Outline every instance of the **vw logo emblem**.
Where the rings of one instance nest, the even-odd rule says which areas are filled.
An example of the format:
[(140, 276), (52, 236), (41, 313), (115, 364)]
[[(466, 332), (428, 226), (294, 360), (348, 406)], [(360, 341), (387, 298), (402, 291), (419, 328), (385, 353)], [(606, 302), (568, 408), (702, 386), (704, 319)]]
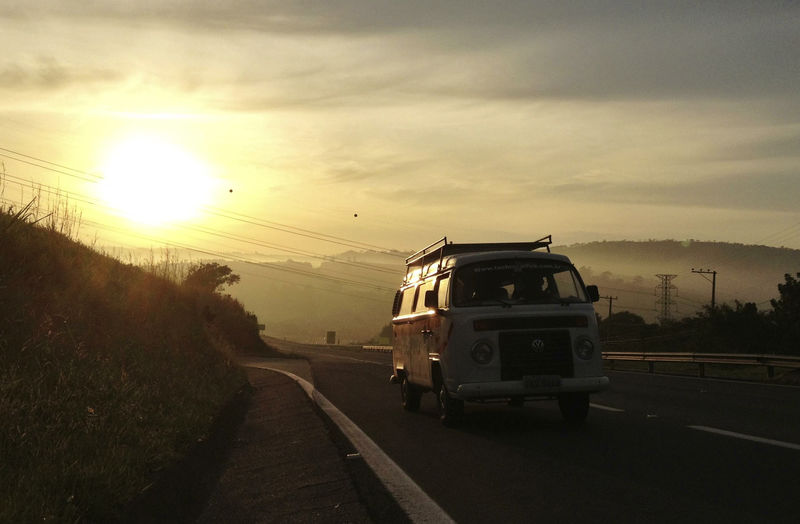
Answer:
[(545, 342), (541, 339), (537, 339), (539, 338), (533, 340), (531, 346), (533, 351), (537, 353), (541, 353), (545, 348)]

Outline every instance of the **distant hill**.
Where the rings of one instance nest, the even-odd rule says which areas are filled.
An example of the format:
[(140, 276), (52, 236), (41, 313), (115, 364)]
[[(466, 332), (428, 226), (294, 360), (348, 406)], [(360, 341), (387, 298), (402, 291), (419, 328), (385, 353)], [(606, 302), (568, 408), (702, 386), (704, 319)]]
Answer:
[[(660, 282), (655, 274), (676, 274), (673, 282), (675, 286), (673, 315), (677, 318), (692, 316), (711, 300), (711, 283), (702, 276), (691, 272), (692, 268), (717, 270), (717, 303), (755, 302), (760, 309), (769, 309), (769, 299), (777, 296), (777, 284), (783, 282), (783, 274), (800, 272), (800, 250), (715, 242), (656, 240), (644, 242), (623, 241), (587, 243), (552, 247), (553, 252), (566, 254), (581, 271), (586, 282), (599, 285), (602, 296), (614, 296), (613, 311), (629, 310), (652, 322), (657, 318), (656, 289)], [(373, 338), (389, 320), (394, 289), (399, 285), (403, 272), (403, 259), (408, 253), (363, 252), (349, 251), (323, 260), (287, 261), (265, 265), (226, 261), (242, 278), (241, 284), (231, 288), (230, 293), (237, 298), (264, 323), (268, 334), (303, 341), (322, 341), (327, 330), (336, 331), (341, 342), (362, 342)], [(608, 314), (608, 300), (601, 300), (595, 307), (603, 317)]]
[[(598, 284), (602, 295), (620, 297), (614, 305), (614, 311), (622, 311), (629, 305), (631, 311), (653, 321), (656, 314), (656, 289), (661, 280), (655, 274), (677, 274), (672, 283), (677, 289), (675, 300), (677, 317), (690, 316), (711, 300), (711, 275), (694, 274), (692, 268), (717, 271), (716, 294), (718, 303), (753, 302), (761, 309), (769, 309), (769, 299), (778, 296), (777, 287), (787, 272), (793, 274), (800, 271), (800, 250), (718, 242), (654, 240), (645, 242), (622, 241), (589, 243), (553, 247), (553, 251), (566, 254), (582, 272), (585, 280)], [(597, 309), (602, 314), (607, 314), (607, 302), (602, 300)]]

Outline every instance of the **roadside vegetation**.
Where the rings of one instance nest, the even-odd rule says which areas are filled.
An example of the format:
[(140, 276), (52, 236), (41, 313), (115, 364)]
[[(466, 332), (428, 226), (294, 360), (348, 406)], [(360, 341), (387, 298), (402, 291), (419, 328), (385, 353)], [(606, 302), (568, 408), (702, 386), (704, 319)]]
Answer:
[(640, 316), (628, 311), (615, 313), (600, 322), (601, 337), (609, 348), (619, 351), (669, 351), (715, 353), (744, 353), (800, 355), (800, 272), (795, 275), (785, 274), (783, 283), (778, 284), (779, 297), (770, 301), (772, 310), (760, 311), (756, 304), (735, 301), (733, 305), (723, 304), (712, 308), (708, 306), (694, 316), (655, 324), (648, 323)]
[(239, 280), (225, 265), (201, 264), (189, 268), (182, 282), (106, 256), (70, 238), (78, 231), (80, 216), (60, 208), (43, 216), (33, 202), (16, 208), (5, 203), (0, 210), (0, 440), (0, 522), (76, 521), (112, 521), (122, 518), (126, 506), (149, 489), (162, 473), (204, 438), (223, 405), (248, 386), (244, 373), (233, 361), (234, 352), (263, 352), (268, 350), (259, 337), (257, 319), (245, 311), (241, 304), (218, 290)]
[[(771, 310), (761, 312), (755, 303), (742, 303), (736, 300), (733, 305), (723, 304), (713, 308), (707, 306), (694, 316), (659, 324), (648, 323), (640, 316), (628, 311), (621, 311), (601, 320), (599, 327), (604, 349), (611, 351), (767, 354), (800, 356), (800, 272), (795, 275), (785, 274), (783, 283), (778, 284), (779, 297), (770, 301)], [(765, 368), (733, 365), (709, 365), (706, 369), (706, 375), (751, 380), (767, 380), (787, 383), (800, 384), (800, 371), (783, 370), (775, 377), (768, 377)], [(681, 374), (696, 374), (698, 369), (694, 364), (662, 363), (657, 366), (663, 372)], [(628, 369), (647, 370), (647, 363), (637, 362), (615, 362), (615, 369)]]

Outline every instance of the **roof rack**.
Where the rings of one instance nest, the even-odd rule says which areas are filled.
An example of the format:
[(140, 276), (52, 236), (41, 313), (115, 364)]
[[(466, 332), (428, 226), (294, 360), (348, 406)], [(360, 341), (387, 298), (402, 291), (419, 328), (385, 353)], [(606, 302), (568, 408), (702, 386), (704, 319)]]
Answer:
[(409, 281), (411, 276), (416, 270), (421, 273), (424, 268), (438, 260), (437, 268), (440, 268), (444, 257), (450, 255), (464, 253), (472, 253), (494, 251), (533, 251), (544, 247), (549, 254), (552, 241), (552, 235), (548, 235), (538, 240), (530, 242), (486, 243), (470, 243), (460, 244), (448, 243), (446, 236), (415, 253), (405, 259), (406, 273), (405, 282)]

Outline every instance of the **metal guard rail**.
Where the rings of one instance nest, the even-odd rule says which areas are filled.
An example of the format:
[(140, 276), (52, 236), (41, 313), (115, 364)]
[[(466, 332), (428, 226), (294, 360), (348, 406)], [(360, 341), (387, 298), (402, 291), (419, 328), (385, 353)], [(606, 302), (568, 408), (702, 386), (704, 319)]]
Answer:
[[(635, 361), (648, 362), (650, 374), (654, 372), (654, 366), (655, 362), (667, 363), (671, 362), (692, 363), (699, 365), (699, 373), (700, 377), (705, 377), (705, 364), (729, 364), (759, 366), (767, 367), (768, 377), (774, 377), (774, 367), (780, 367), (800, 369), (800, 356), (752, 354), (697, 353), (681, 352), (623, 352), (607, 351), (602, 353), (602, 359), (612, 362), (617, 361)], [(392, 346), (383, 345), (379, 346), (361, 346), (362, 350), (385, 352), (392, 352)]]
[(701, 377), (705, 375), (705, 364), (726, 364), (760, 366), (766, 366), (769, 377), (774, 377), (774, 367), (780, 367), (800, 369), (800, 357), (783, 355), (745, 354), (658, 352), (622, 352), (608, 351), (602, 353), (603, 359), (612, 362), (612, 367), (614, 361), (638, 361), (649, 362), (649, 372), (654, 373), (654, 363), (659, 362), (664, 363), (669, 362), (692, 363), (698, 364)]

